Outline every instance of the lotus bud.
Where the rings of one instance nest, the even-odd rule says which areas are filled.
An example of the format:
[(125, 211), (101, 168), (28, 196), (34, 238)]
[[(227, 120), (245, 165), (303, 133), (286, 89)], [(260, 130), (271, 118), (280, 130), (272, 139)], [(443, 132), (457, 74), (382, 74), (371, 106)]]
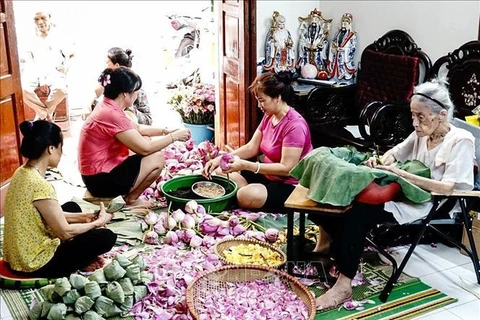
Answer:
[(264, 242), (266, 241), (264, 233), (260, 231), (254, 231), (253, 234), (252, 238), (258, 240), (258, 241), (262, 241)]
[(230, 231), (229, 227), (225, 227), (219, 226), (217, 230), (216, 231), (216, 235), (219, 236), (224, 236), (229, 234), (230, 232)]
[(174, 218), (170, 217), (168, 217), (168, 219), (164, 221), (164, 227), (169, 230), (171, 230), (175, 228), (176, 226), (176, 222)]
[(202, 242), (203, 246), (209, 248), (213, 247), (216, 243), (216, 239), (214, 237), (207, 235), (203, 238)]
[(270, 228), (265, 231), (265, 238), (268, 242), (273, 243), (275, 243), (278, 239), (279, 235), (279, 231), (278, 230), (273, 228)]
[[(207, 234), (214, 234), (218, 228), (220, 219), (214, 218), (212, 219), (207, 220), (200, 224), (200, 229), (202, 233)], [(218, 224), (216, 221), (211, 221), (215, 219), (218, 220)]]
[(195, 231), (191, 229), (185, 229), (187, 230), (183, 230), (183, 236), (182, 240), (186, 243), (190, 243), (191, 239), (196, 235)]
[(187, 202), (185, 206), (185, 211), (188, 213), (195, 213), (197, 211), (198, 205), (196, 201), (195, 200), (191, 200)]
[(144, 239), (144, 243), (156, 245), (157, 244), (159, 244), (158, 239), (158, 234), (154, 231), (153, 230), (146, 233)]
[(196, 223), (192, 215), (186, 214), (183, 220), (182, 221), (182, 227), (186, 228), (187, 229), (192, 229), (194, 228)]
[(154, 189), (150, 187), (149, 187), (147, 188), (146, 188), (142, 194), (148, 196), (149, 196), (153, 195), (154, 191)]
[(168, 244), (174, 245), (178, 243), (179, 240), (177, 234), (175, 232), (170, 230), (171, 231), (168, 231), (165, 237), (165, 242)]
[(196, 212), (201, 215), (206, 214), (206, 210), (204, 206), (200, 204), (198, 204)]
[(201, 246), (203, 241), (198, 235), (194, 235), (191, 239), (189, 245), (193, 248), (197, 248)]
[(221, 220), (220, 219), (219, 228), (221, 227), (222, 228), (229, 228), (230, 224), (229, 226), (229, 221), (225, 221)]
[(160, 235), (165, 235), (167, 231), (163, 224), (163, 222), (161, 222), (157, 223), (154, 227), (154, 231)]
[(259, 214), (255, 212), (249, 212), (248, 214), (247, 212), (246, 218), (251, 221), (255, 221), (259, 218)]
[(232, 234), (235, 236), (237, 236), (245, 233), (246, 231), (246, 227), (241, 224), (238, 224), (232, 228)]
[(147, 224), (151, 226), (151, 225), (155, 225), (158, 221), (159, 220), (159, 216), (155, 213), (153, 212), (149, 212), (145, 217), (144, 219)]
[(229, 226), (233, 228), (234, 227), (239, 224), (239, 220), (237, 216), (235, 215), (231, 215), (228, 220), (229, 224)]
[(167, 211), (163, 211), (158, 214), (160, 219), (163, 221), (166, 221), (168, 217), (168, 213)]
[(254, 231), (250, 230), (246, 231), (245, 231), (244, 235), (246, 239), (250, 239), (254, 237)]
[(191, 139), (190, 139), (185, 142), (185, 146), (187, 150), (192, 150), (194, 147), (194, 141)]
[(183, 221), (184, 217), (185, 219), (185, 213), (180, 209), (178, 209), (172, 212), (172, 214), (173, 220), (174, 218), (177, 223)]
[(223, 171), (228, 171), (230, 168), (230, 163), (234, 158), (235, 157), (231, 154), (227, 153), (221, 156), (220, 163), (220, 167), (222, 170)]

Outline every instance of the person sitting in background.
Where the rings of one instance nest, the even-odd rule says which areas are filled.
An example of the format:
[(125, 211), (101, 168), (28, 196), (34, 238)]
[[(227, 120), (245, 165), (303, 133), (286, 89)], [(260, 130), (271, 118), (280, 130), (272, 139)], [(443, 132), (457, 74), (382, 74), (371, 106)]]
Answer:
[[(127, 107), (131, 106), (136, 99), (142, 84), (141, 78), (128, 67), (119, 67), (114, 69), (106, 68), (100, 76), (100, 81), (104, 89), (104, 99), (93, 111), (83, 124), (80, 134), (78, 152), (79, 171), (88, 190), (94, 197), (115, 197), (122, 194), (127, 205), (141, 205), (150, 206), (151, 204), (138, 198), (148, 186), (158, 178), (164, 165), (165, 161), (161, 150), (175, 141), (187, 141), (190, 137), (190, 131), (186, 129), (172, 131), (148, 126), (141, 126), (135, 127), (124, 111)], [(133, 151), (135, 155), (129, 156), (129, 150)], [(144, 136), (153, 138), (147, 140)]]
[[(35, 38), (30, 41), (25, 57), (20, 60), (26, 64), (22, 76), (23, 98), (25, 104), (34, 110), (36, 114), (35, 119), (46, 119), (53, 122), (55, 109), (60, 102), (66, 97), (67, 89), (66, 78), (67, 64), (74, 55), (71, 49), (65, 47), (66, 41), (59, 36), (50, 20), (50, 14), (43, 12), (37, 12), (34, 17), (37, 32)], [(47, 85), (50, 91), (45, 103), (40, 100), (35, 91), (39, 86)]]
[[(221, 156), (207, 162), (202, 173), (205, 177), (210, 178), (215, 169), (217, 174), (229, 173), (231, 179), (238, 184), (237, 200), (240, 207), (248, 209), (260, 209), (281, 210), (285, 201), (294, 189), (297, 180), (289, 175), (290, 170), (313, 149), (308, 125), (305, 120), (289, 103), (293, 95), (293, 89), (290, 84), (291, 76), (287, 71), (277, 74), (269, 72), (256, 77), (249, 89), (255, 96), (258, 102), (258, 106), (265, 114), (251, 140), (245, 145), (232, 152), (235, 157), (229, 165), (229, 170), (223, 171), (219, 168)], [(245, 160), (257, 157), (261, 152), (264, 156), (263, 162)]]
[(102, 202), (98, 215), (91, 213), (83, 213), (77, 203), (69, 202), (60, 207), (54, 187), (44, 178), (48, 166), (57, 167), (62, 154), (63, 139), (61, 129), (56, 124), (43, 120), (33, 122), (25, 121), (20, 124), (20, 130), (23, 135), (20, 151), (23, 156), (28, 159), (26, 164), (17, 169), (12, 178), (6, 195), (5, 206), (5, 226), (3, 259), (8, 262), (12, 270), (27, 273), (33, 277), (57, 278), (65, 276), (87, 266), (99, 258), (98, 256), (111, 250), (116, 241), (116, 235), (110, 230), (103, 227), (112, 219), (113, 215), (106, 212)]
[[(439, 79), (416, 86), (410, 104), (414, 131), (407, 139), (384, 154), (381, 158), (382, 165), (378, 164), (376, 156), (369, 159), (364, 164), (370, 167), (392, 172), (425, 190), (448, 195), (454, 190), (472, 190), (474, 179), (473, 175), (474, 157), (474, 137), (467, 131), (453, 126), (450, 122), (453, 116), (454, 107), (447, 88)], [(308, 217), (323, 228), (321, 232), (327, 234), (321, 238), (325, 241), (317, 246), (317, 251), (327, 252), (330, 248), (340, 274), (334, 286), (316, 300), (317, 308), (329, 308), (338, 305), (351, 298), (352, 292), (351, 282), (357, 272), (358, 266), (364, 247), (366, 234), (376, 225), (388, 222), (409, 223), (426, 217), (433, 205), (431, 201), (418, 204), (408, 202), (390, 201), (380, 205), (371, 205), (354, 203), (352, 208), (340, 217), (333, 218), (321, 217), (323, 218)], [(431, 178), (418, 176), (398, 168), (394, 162), (398, 161), (403, 162), (407, 160), (418, 160), (431, 170)], [(451, 212), (459, 212), (458, 204)]]
[[(140, 88), (137, 98), (133, 104), (125, 109), (126, 114), (131, 118), (133, 122), (143, 125), (152, 125), (152, 118), (147, 96), (144, 90)], [(114, 69), (122, 66), (130, 68), (132, 67), (132, 59), (133, 57), (132, 52), (129, 48), (125, 50), (116, 46), (108, 50), (106, 64), (106, 68)], [(95, 90), (95, 97), (92, 103), (92, 110), (98, 102), (97, 98), (98, 98), (104, 93), (104, 88), (100, 82)]]

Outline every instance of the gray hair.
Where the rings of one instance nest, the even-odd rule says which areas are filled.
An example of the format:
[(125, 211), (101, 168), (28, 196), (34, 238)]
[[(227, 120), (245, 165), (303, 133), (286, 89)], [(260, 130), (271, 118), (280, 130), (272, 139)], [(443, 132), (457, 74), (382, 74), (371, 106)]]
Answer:
[(421, 103), (428, 107), (434, 112), (438, 114), (443, 110), (447, 110), (447, 115), (446, 119), (449, 123), (453, 118), (454, 110), (454, 106), (449, 93), (448, 88), (448, 83), (446, 78), (436, 78), (426, 82), (415, 86), (413, 95), (411, 99)]

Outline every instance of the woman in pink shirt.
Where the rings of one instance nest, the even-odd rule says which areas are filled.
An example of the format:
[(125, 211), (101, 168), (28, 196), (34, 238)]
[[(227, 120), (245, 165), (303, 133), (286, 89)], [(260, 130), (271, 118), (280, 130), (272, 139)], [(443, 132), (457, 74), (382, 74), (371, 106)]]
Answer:
[[(238, 206), (248, 209), (281, 210), (285, 201), (293, 190), (297, 180), (288, 174), (294, 166), (313, 149), (308, 125), (303, 117), (293, 108), (288, 104), (293, 96), (293, 89), (290, 84), (292, 78), (288, 72), (282, 72), (277, 74), (268, 72), (259, 76), (255, 79), (250, 87), (250, 91), (254, 94), (258, 102), (258, 106), (264, 113), (263, 119), (251, 139), (247, 144), (232, 152), (235, 157), (229, 165), (229, 170), (221, 171), (219, 167), (221, 156), (209, 161), (205, 166), (203, 173), (205, 177), (210, 178), (213, 171), (217, 170), (217, 174), (230, 173), (230, 178), (236, 182), (239, 188), (237, 194)], [(265, 155), (262, 162), (256, 161), (259, 154)]]
[[(138, 198), (142, 193), (160, 174), (165, 162), (161, 150), (175, 141), (187, 141), (190, 137), (190, 131), (185, 129), (172, 131), (148, 126), (143, 126), (140, 132), (125, 114), (124, 109), (132, 105), (137, 98), (138, 91), (142, 85), (140, 77), (130, 69), (126, 67), (119, 67), (115, 69), (105, 69), (99, 79), (104, 89), (104, 101), (98, 105), (84, 123), (80, 134), (78, 154), (79, 168), (83, 180), (89, 192), (95, 197), (112, 197), (123, 195), (127, 205), (151, 205)], [(129, 150), (134, 151), (135, 155), (129, 156)], [(147, 140), (145, 136), (154, 138)]]

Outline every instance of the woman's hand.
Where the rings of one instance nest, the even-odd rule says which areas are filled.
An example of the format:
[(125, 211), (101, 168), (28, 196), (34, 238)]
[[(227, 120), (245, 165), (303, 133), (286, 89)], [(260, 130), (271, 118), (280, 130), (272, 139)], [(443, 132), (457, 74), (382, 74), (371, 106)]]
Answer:
[(93, 222), (93, 221), (97, 220), (98, 216), (97, 212), (88, 212), (90, 213), (85, 213), (85, 223)]
[(227, 173), (238, 172), (246, 169), (248, 162), (248, 161), (243, 160), (236, 156), (234, 158), (229, 161), (229, 166), (228, 170), (222, 170), (223, 173)]
[(189, 129), (184, 129), (180, 130), (175, 130), (174, 132), (168, 133), (173, 137), (174, 141), (181, 141), (183, 142), (189, 140), (191, 136), (191, 133)]
[(97, 227), (103, 227), (109, 222), (110, 222), (113, 217), (113, 214), (109, 213), (106, 212), (105, 209), (103, 202), (100, 202), (100, 211), (97, 218)]
[(205, 165), (203, 169), (202, 174), (205, 178), (211, 180), (211, 174), (219, 167), (220, 163), (221, 156), (218, 157), (208, 161)]
[(375, 156), (373, 156), (371, 157), (364, 162), (364, 166), (365, 165), (371, 168), (375, 168), (379, 165), (378, 161), (379, 159)]
[(376, 165), (375, 169), (376, 168), (382, 170), (391, 172), (401, 177), (403, 176), (403, 174), (405, 171), (399, 168), (394, 164), (390, 165)]

